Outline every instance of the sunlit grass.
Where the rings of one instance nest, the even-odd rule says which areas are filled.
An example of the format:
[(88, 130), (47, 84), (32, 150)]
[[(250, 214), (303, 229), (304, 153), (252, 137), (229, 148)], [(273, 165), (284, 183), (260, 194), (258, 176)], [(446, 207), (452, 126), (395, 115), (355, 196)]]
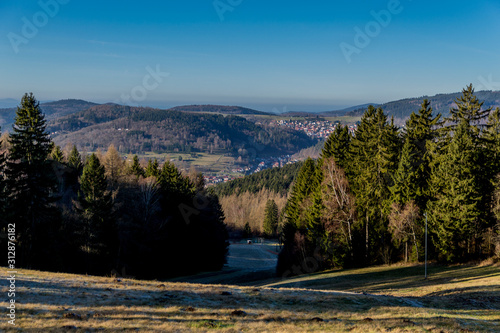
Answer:
[[(431, 267), (429, 279), (425, 280), (419, 275), (421, 266), (380, 267), (315, 274), (277, 282), (267, 287), (189, 284), (52, 273), (27, 270), (19, 270), (16, 283), (17, 324), (15, 328), (8, 325), (6, 317), (0, 322), (0, 331), (30, 331), (39, 332), (62, 331), (86, 332), (99, 331), (184, 332), (347, 332), (378, 332), (382, 331), (401, 332), (452, 332), (463, 331), (494, 332), (500, 330), (500, 309), (499, 266), (481, 266)], [(4, 283), (1, 291), (4, 295), (1, 305), (4, 309), (7, 305), (7, 270), (1, 267), (0, 274)], [(293, 288), (277, 288), (292, 283)], [(323, 290), (312, 290), (303, 288), (317, 288)]]

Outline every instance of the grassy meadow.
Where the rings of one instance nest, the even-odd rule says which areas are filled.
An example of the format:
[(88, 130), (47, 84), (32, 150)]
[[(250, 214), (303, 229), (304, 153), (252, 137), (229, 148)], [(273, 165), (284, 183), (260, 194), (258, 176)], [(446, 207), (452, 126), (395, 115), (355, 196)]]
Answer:
[[(16, 282), (17, 319), (15, 328), (8, 324), (6, 314), (0, 323), (0, 330), (10, 332), (98, 332), (282, 332), (500, 332), (500, 266), (491, 264), (471, 266), (430, 266), (428, 280), (423, 279), (423, 266), (393, 266), (334, 271), (282, 280), (277, 279), (250, 286), (210, 285), (136, 280), (129, 278), (99, 277), (20, 270)], [(6, 268), (1, 268), (3, 298), (1, 306), (6, 310), (8, 286)]]

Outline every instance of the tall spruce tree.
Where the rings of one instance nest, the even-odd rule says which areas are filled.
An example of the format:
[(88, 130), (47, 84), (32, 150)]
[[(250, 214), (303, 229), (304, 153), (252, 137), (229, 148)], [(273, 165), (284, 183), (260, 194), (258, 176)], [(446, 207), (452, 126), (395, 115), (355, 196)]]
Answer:
[(492, 109), (491, 107), (485, 109), (483, 108), (484, 102), (480, 102), (475, 95), (475, 92), (472, 83), (462, 90), (462, 94), (455, 102), (457, 106), (450, 109), (450, 116), (444, 119), (448, 122), (448, 130), (453, 131), (462, 121), (472, 127), (472, 131), (471, 134), (478, 138), (480, 134), (480, 125), (483, 120), (487, 118)]
[(446, 146), (444, 151), (437, 157), (437, 166), (433, 171), (431, 178), (431, 184), (435, 200), (429, 201), (429, 227), (433, 238), (433, 242), (439, 253), (441, 258), (447, 261), (453, 261), (470, 258), (470, 255), (473, 251), (472, 247), (480, 227), (482, 193), (480, 192), (478, 166), (477, 161), (478, 153), (466, 122), (460, 122), (450, 141)]
[(159, 177), (160, 173), (159, 166), (159, 164), (156, 158), (155, 158), (153, 162), (151, 159), (149, 160), (146, 168), (145, 173), (146, 178), (151, 177)]
[(487, 124), (487, 127), (484, 133), (485, 144), (486, 148), (486, 153), (487, 157), (485, 160), (487, 166), (489, 177), (493, 182), (496, 176), (500, 171), (500, 108), (496, 108), (495, 110), (490, 113)]
[[(85, 252), (87, 263), (87, 272), (107, 270), (111, 268), (113, 263), (111, 258), (115, 255), (114, 250), (116, 243), (116, 227), (113, 218), (113, 205), (112, 196), (108, 188), (108, 183), (105, 173), (105, 169), (95, 154), (92, 154), (83, 169), (82, 175), (80, 179), (80, 188), (78, 199), (75, 203), (75, 208), (81, 217), (82, 221), (82, 233)], [(101, 266), (96, 267), (93, 262), (100, 257)]]
[(347, 163), (348, 154), (350, 141), (351, 141), (351, 135), (347, 126), (342, 126), (339, 124), (337, 124), (333, 132), (326, 141), (321, 153), (321, 158), (326, 159), (332, 156), (335, 160), (336, 165), (344, 169), (346, 167)]
[(279, 211), (278, 206), (274, 200), (271, 199), (267, 201), (264, 214), (263, 229), (265, 235), (269, 237), (276, 235), (277, 225), (278, 227)]
[(425, 98), (418, 113), (413, 112), (407, 121), (405, 127), (404, 139), (408, 141), (408, 147), (406, 147), (409, 159), (408, 161), (411, 166), (412, 181), (414, 186), (414, 191), (410, 197), (415, 200), (421, 211), (425, 211), (426, 205), (430, 197), (429, 188), (429, 182), (431, 170), (431, 155), (429, 151), (429, 147), (435, 140), (438, 136), (437, 128), (440, 124), (441, 114), (433, 116), (433, 111), (428, 100)]
[(349, 157), (350, 161), (348, 171), (348, 177), (357, 200), (358, 217), (364, 220), (365, 228), (365, 260), (372, 260), (375, 254), (373, 250), (380, 247), (389, 240), (384, 237), (387, 231), (387, 218), (389, 211), (390, 199), (390, 192), (389, 188), (392, 184), (392, 175), (396, 169), (399, 150), (399, 140), (397, 134), (397, 130), (392, 121), (389, 123), (386, 116), (381, 108), (376, 109), (371, 105), (362, 117), (361, 122), (350, 144)]
[[(32, 259), (38, 245), (42, 246), (39, 240), (44, 232), (50, 229), (49, 224), (55, 221), (54, 216), (56, 212), (53, 204), (55, 200), (54, 195), (57, 185), (52, 167), (47, 159), (51, 148), (51, 142), (49, 134), (46, 130), (46, 121), (38, 102), (32, 93), (24, 95), (16, 112), (15, 121), (10, 138), (10, 148), (7, 158), (7, 166), (6, 171), (10, 200), (9, 214), (12, 223), (16, 223), (16, 228), (18, 244), (18, 251), (17, 262), (20, 266), (30, 267), (34, 264)], [(44, 239), (43, 243), (51, 242), (51, 239)]]
[(73, 147), (68, 157), (68, 165), (78, 171), (80, 171), (81, 170), (83, 166), (81, 156), (75, 144)]
[(50, 156), (52, 160), (62, 163), (64, 160), (64, 155), (62, 151), (60, 146), (56, 145), (54, 145), (51, 152)]
[(417, 173), (418, 165), (416, 153), (416, 150), (409, 138), (406, 138), (401, 154), (399, 158), (398, 168), (395, 173), (393, 179), (393, 184), (390, 188), (392, 194), (391, 201), (400, 204), (404, 204), (416, 198), (417, 194)]
[(130, 174), (134, 175), (137, 177), (145, 177), (146, 174), (144, 169), (143, 168), (140, 164), (139, 159), (137, 155), (134, 155), (132, 163), (129, 170)]
[(491, 221), (490, 209), (493, 190), (493, 174), (486, 161), (490, 155), (484, 133), (484, 120), (490, 112), (491, 108), (483, 109), (484, 102), (480, 102), (474, 94), (474, 88), (470, 85), (462, 91), (462, 96), (456, 99), (456, 107), (450, 110), (450, 117), (445, 119), (447, 125), (442, 132), (442, 136), (433, 149), (435, 157), (432, 167), (431, 184), (434, 198), (429, 207), (431, 230), (434, 234), (434, 242), (439, 254), (444, 260), (453, 261), (466, 259), (478, 255), (479, 249), (480, 234)]

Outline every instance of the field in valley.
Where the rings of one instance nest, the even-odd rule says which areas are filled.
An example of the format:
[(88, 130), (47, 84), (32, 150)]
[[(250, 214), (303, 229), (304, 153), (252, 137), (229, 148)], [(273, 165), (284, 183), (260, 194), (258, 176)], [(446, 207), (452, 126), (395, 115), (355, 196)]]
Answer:
[(0, 323), (0, 331), (66, 332), (93, 332), (97, 331), (124, 332), (330, 332), (500, 332), (500, 266), (490, 264), (474, 266), (430, 266), (428, 280), (423, 279), (423, 266), (394, 266), (335, 271), (298, 277), (286, 280), (270, 279), (245, 286), (196, 284), (175, 282), (141, 281), (125, 278), (87, 276), (19, 270), (16, 282), (16, 327), (7, 324), (6, 310), (8, 297), (7, 269), (1, 268), (3, 317)]

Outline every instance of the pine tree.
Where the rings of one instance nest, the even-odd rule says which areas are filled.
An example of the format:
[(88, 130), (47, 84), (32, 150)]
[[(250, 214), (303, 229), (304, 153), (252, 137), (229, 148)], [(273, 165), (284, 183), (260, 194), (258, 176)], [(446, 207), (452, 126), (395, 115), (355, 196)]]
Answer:
[(80, 179), (80, 189), (78, 199), (75, 203), (75, 208), (81, 217), (83, 224), (83, 233), (87, 263), (87, 270), (93, 270), (96, 268), (91, 266), (92, 258), (100, 257), (108, 260), (107, 266), (109, 263), (109, 258), (112, 254), (115, 235), (115, 226), (112, 218), (113, 214), (113, 203), (111, 194), (108, 190), (107, 178), (105, 174), (105, 169), (95, 154), (92, 154), (83, 169), (82, 175)]
[(348, 156), (349, 146), (351, 139), (351, 135), (348, 127), (337, 124), (333, 132), (326, 141), (321, 153), (321, 158), (326, 159), (330, 157), (334, 157), (336, 164), (340, 167), (345, 169), (347, 161)]
[(242, 236), (244, 237), (242, 238), (247, 238), (252, 236), (252, 232), (249, 222), (247, 221), (244, 226), (243, 232)]
[(314, 181), (317, 174), (315, 162), (312, 159), (308, 158), (304, 163), (297, 176), (295, 184), (292, 189), (290, 198), (287, 203), (286, 216), (287, 223), (289, 223), (296, 228), (305, 228), (306, 224), (304, 220), (303, 207), (303, 203), (316, 188)]
[(51, 152), (50, 156), (52, 160), (62, 163), (64, 160), (64, 155), (62, 151), (60, 146), (56, 145), (55, 144)]
[(148, 162), (145, 172), (146, 178), (153, 177), (159, 177), (160, 173), (159, 166), (157, 159), (153, 159), (155, 160), (153, 161), (150, 159)]
[(488, 173), (490, 179), (493, 180), (500, 171), (500, 108), (496, 108), (495, 110), (490, 113), (486, 129), (484, 133), (485, 144), (486, 148), (486, 157), (485, 161), (487, 165)]
[(144, 170), (140, 164), (139, 159), (137, 155), (134, 155), (133, 159), (132, 164), (130, 167), (130, 174), (134, 175), (137, 177), (145, 177), (146, 174)]
[[(54, 194), (57, 189), (54, 173), (47, 158), (51, 147), (51, 142), (49, 134), (46, 130), (46, 122), (37, 100), (32, 94), (24, 94), (20, 105), (17, 109), (12, 132), (10, 136), (10, 149), (7, 158), (7, 165), (6, 172), (10, 201), (9, 214), (15, 223), (19, 247), (17, 261), (20, 266), (29, 266), (33, 265), (32, 256), (42, 234), (41, 230), (48, 231), (48, 225), (54, 221)], [(44, 239), (43, 244), (52, 240)]]
[(450, 142), (446, 146), (444, 151), (437, 157), (437, 163), (431, 177), (431, 183), (434, 196), (434, 200), (429, 202), (429, 228), (433, 235), (433, 241), (442, 258), (448, 261), (453, 261), (467, 258), (467, 253), (472, 254), (474, 251), (473, 246), (481, 225), (481, 217), (482, 213), (481, 204), (482, 198), (478, 165), (478, 154), (469, 125), (465, 121), (461, 121), (453, 134)]
[(363, 116), (360, 124), (350, 144), (349, 157), (348, 179), (352, 186), (352, 190), (356, 197), (358, 210), (358, 217), (365, 220), (365, 259), (369, 260), (372, 255), (372, 248), (382, 248), (384, 242), (388, 241), (383, 237), (387, 231), (387, 217), (390, 206), (390, 192), (389, 187), (393, 185), (391, 175), (395, 172), (397, 165), (397, 157), (399, 153), (399, 140), (397, 134), (397, 130), (392, 120), (390, 124), (382, 109), (370, 106)]
[(163, 165), (160, 173), (158, 177), (158, 181), (164, 193), (169, 196), (180, 198), (190, 194), (194, 194), (194, 186), (190, 182), (188, 178), (183, 176), (174, 164), (168, 161)]
[(404, 144), (399, 160), (398, 168), (395, 173), (393, 179), (394, 185), (390, 189), (392, 194), (391, 201), (400, 204), (404, 204), (416, 198), (417, 194), (417, 163), (418, 163), (415, 151), (416, 151), (415, 147), (412, 145), (411, 140), (407, 137)]
[[(487, 161), (495, 156), (488, 143), (488, 130), (484, 131), (482, 123), (491, 111), (491, 108), (483, 109), (484, 102), (480, 102), (474, 94), (474, 88), (470, 84), (463, 92), (461, 97), (456, 99), (456, 107), (450, 110), (451, 116), (446, 118), (447, 124), (443, 131), (442, 137), (434, 147), (435, 160), (432, 165), (433, 171), (431, 178), (434, 197), (430, 211), (436, 247), (443, 259), (451, 261), (473, 257), (479, 253), (479, 245), (480, 235), (492, 221), (491, 211), (490, 207), (493, 194), (493, 184), (494, 172)], [(490, 120), (494, 121), (494, 112)]]
[(81, 156), (75, 144), (73, 147), (68, 157), (68, 165), (76, 170), (80, 171), (83, 166)]
[(270, 237), (275, 235), (277, 230), (279, 214), (278, 206), (274, 200), (270, 199), (266, 204), (264, 215), (263, 229), (264, 233), (267, 237)]
[(432, 156), (428, 150), (438, 136), (438, 132), (436, 127), (440, 125), (441, 114), (433, 117), (433, 111), (428, 100), (425, 99), (422, 104), (418, 113), (412, 113), (405, 126), (404, 138), (409, 141), (408, 154), (409, 160), (412, 167), (412, 175), (413, 179), (411, 180), (414, 185), (414, 191), (412, 195), (421, 211), (425, 211), (426, 205), (430, 197), (429, 188), (429, 182), (431, 170), (431, 160)]
[(477, 138), (480, 134), (479, 126), (482, 121), (487, 118), (492, 109), (491, 107), (489, 108), (483, 109), (484, 102), (480, 102), (475, 95), (475, 92), (472, 84), (463, 89), (462, 94), (455, 102), (457, 107), (450, 109), (450, 117), (444, 119), (449, 123), (448, 130), (454, 130), (459, 123), (463, 121), (474, 128), (471, 134)]

